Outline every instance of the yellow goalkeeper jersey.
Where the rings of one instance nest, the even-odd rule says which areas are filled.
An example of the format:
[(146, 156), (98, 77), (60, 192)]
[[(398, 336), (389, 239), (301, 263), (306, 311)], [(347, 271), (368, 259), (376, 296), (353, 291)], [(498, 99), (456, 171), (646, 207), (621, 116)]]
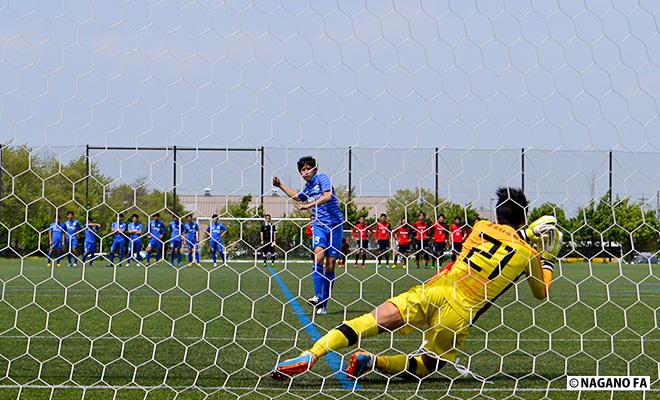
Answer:
[(513, 227), (486, 221), (478, 221), (463, 245), (461, 253), (454, 264), (450, 268), (443, 271), (434, 279), (453, 286), (454, 290), (448, 290), (454, 294), (446, 294), (449, 304), (468, 321), (475, 321), (499, 295), (505, 292), (521, 275), (530, 274), (537, 276), (541, 272), (539, 253), (519, 236)]

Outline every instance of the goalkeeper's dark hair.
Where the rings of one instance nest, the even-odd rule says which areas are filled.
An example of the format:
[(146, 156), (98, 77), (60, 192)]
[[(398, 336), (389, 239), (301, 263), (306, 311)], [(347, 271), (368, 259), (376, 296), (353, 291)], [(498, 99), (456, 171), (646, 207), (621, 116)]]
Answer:
[(499, 224), (508, 225), (517, 228), (525, 224), (526, 220), (526, 214), (528, 202), (525, 195), (521, 189), (506, 187), (499, 187), (496, 193), (497, 197), (496, 212), (497, 221)]
[(218, 214), (213, 214), (211, 218), (214, 219), (216, 219), (218, 216)]
[(316, 160), (313, 157), (309, 156), (304, 156), (299, 159), (297, 163), (297, 166), (299, 173), (305, 165), (311, 168), (316, 168), (317, 166)]

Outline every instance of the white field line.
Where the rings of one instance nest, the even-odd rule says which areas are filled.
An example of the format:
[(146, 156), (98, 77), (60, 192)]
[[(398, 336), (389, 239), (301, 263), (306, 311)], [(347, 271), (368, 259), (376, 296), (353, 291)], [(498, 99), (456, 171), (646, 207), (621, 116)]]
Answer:
[[(84, 336), (80, 335), (74, 336), (68, 336), (60, 338), (54, 336), (42, 335), (29, 336), (11, 335), (0, 335), (0, 340), (4, 339), (17, 340), (36, 339), (83, 340), (116, 340), (125, 341), (137, 338), (158, 341), (169, 339), (186, 340), (215, 340), (238, 341), (251, 341), (258, 342), (279, 341), (283, 342), (302, 341), (291, 338), (286, 338), (276, 337), (272, 338), (252, 337), (206, 336), (208, 337), (190, 336), (183, 337), (177, 336), (148, 336), (144, 335), (128, 336)], [(577, 339), (557, 338), (550, 341), (555, 342), (631, 342), (635, 343), (644, 342), (660, 342), (660, 339), (611, 339), (589, 338)], [(501, 338), (477, 339), (468, 337), (464, 341), (471, 342), (502, 342), (506, 343), (517, 342), (549, 342), (545, 339), (533, 338), (513, 339)], [(421, 340), (413, 338), (401, 337), (394, 340), (397, 342), (418, 342)], [(369, 342), (391, 342), (388, 337), (369, 339)]]
[[(193, 389), (206, 392), (211, 391), (249, 391), (262, 392), (275, 391), (288, 393), (302, 392), (304, 393), (347, 392), (349, 391), (338, 388), (325, 388), (321, 391), (315, 391), (308, 389), (282, 389), (274, 387), (239, 387), (227, 386), (223, 387), (205, 386), (170, 386), (166, 385), (150, 386), (129, 385), (123, 386), (102, 385), (94, 386), (56, 385), (51, 386), (43, 385), (0, 385), (0, 389), (44, 389), (48, 390), (65, 389), (88, 390), (111, 390), (115, 391), (128, 390), (140, 390), (144, 391), (163, 390), (168, 390), (181, 391)], [(440, 390), (437, 388), (418, 389), (413, 390), (409, 389), (404, 389), (388, 390), (383, 389), (367, 388), (363, 388), (358, 392), (391, 393), (406, 393), (410, 394), (421, 393), (432, 393), (473, 392), (483, 393), (494, 392), (510, 392), (514, 393), (527, 392), (566, 392), (565, 387), (535, 388), (455, 388), (448, 390)], [(649, 392), (659, 392), (660, 389), (650, 389)], [(559, 385), (562, 386), (564, 382), (559, 381)], [(448, 382), (453, 382), (457, 380), (448, 380)]]

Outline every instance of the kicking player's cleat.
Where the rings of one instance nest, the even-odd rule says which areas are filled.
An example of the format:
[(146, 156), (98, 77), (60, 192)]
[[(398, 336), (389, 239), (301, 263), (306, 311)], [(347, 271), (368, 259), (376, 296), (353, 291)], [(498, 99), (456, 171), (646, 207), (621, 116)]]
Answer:
[(300, 356), (290, 359), (285, 360), (276, 365), (275, 369), (269, 374), (272, 378), (278, 381), (283, 381), (309, 370), (312, 368), (316, 360), (316, 356), (309, 352), (305, 351)]
[(312, 307), (316, 307), (320, 304), (320, 300), (321, 301), (319, 297), (315, 295), (316, 296), (310, 297), (312, 298), (307, 299), (308, 304), (312, 306)]
[(369, 372), (373, 370), (374, 368), (376, 356), (367, 352), (359, 351), (352, 354), (348, 367), (343, 372), (348, 375), (350, 380), (355, 380), (364, 374)]

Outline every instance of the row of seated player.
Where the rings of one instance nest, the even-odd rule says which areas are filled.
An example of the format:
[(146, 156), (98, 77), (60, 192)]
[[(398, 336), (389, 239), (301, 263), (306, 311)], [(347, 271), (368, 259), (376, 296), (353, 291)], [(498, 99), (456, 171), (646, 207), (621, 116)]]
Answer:
[[(126, 256), (126, 267), (134, 258), (137, 263), (142, 263), (142, 251), (143, 241), (147, 241), (145, 261), (149, 266), (153, 258), (157, 262), (165, 252), (165, 243), (170, 247), (170, 263), (181, 266), (181, 250), (184, 245), (188, 248), (188, 262), (200, 265), (200, 248), (204, 242), (208, 241), (214, 266), (218, 265), (218, 255), (224, 263), (223, 237), (228, 231), (215, 214), (206, 230), (204, 239), (200, 241), (200, 228), (190, 215), (185, 216), (186, 222), (182, 224), (175, 214), (167, 226), (160, 219), (159, 213), (154, 214), (146, 227), (142, 225), (137, 214), (132, 214), (130, 223), (124, 222), (124, 213), (119, 213), (117, 219), (110, 223), (110, 233), (112, 237), (112, 243), (108, 254), (109, 262), (108, 266), (114, 266), (114, 257), (118, 256), (120, 266)], [(55, 221), (48, 227), (49, 239), (48, 266), (59, 265), (65, 249), (69, 266), (77, 266), (79, 252), (78, 241), (79, 236), (84, 236), (82, 263), (86, 263), (88, 259), (91, 266), (97, 255), (97, 248), (101, 239), (99, 234), (100, 224), (88, 220), (84, 226), (75, 217), (73, 211), (68, 211), (63, 224), (57, 215)]]

